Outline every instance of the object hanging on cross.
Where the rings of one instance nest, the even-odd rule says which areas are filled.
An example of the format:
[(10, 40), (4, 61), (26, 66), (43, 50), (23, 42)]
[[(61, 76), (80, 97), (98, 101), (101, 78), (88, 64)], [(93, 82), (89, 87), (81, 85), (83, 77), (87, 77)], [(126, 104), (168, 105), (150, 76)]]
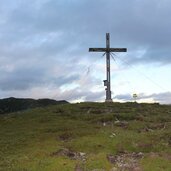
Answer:
[(108, 102), (112, 102), (111, 93), (111, 83), (110, 78), (111, 80), (110, 75), (110, 53), (113, 52), (127, 52), (127, 48), (110, 48), (110, 34), (108, 33), (106, 33), (106, 48), (89, 48), (89, 52), (105, 52), (106, 54), (106, 80), (104, 80), (104, 86), (106, 86), (106, 100), (104, 101)]

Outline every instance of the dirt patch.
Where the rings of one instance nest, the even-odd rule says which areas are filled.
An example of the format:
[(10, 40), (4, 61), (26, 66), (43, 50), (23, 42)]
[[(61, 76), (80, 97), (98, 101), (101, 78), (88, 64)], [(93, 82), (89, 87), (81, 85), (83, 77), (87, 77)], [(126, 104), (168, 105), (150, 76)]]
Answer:
[(171, 154), (167, 153), (166, 153), (162, 155), (164, 158), (170, 161), (171, 161)]
[(127, 129), (129, 125), (130, 124), (126, 121), (115, 121), (114, 125), (118, 126), (119, 127), (123, 127), (121, 128)]
[(162, 124), (164, 123), (160, 124), (152, 124), (143, 128), (137, 131), (140, 133), (143, 132), (152, 132), (156, 130), (164, 130), (166, 128), (166, 124)]
[(161, 157), (160, 154), (152, 152), (151, 152), (147, 155), (151, 158), (154, 158)]
[(142, 128), (138, 130), (138, 133), (151, 132), (153, 132), (153, 130), (147, 127), (143, 128)]
[(137, 144), (137, 148), (138, 147), (141, 149), (152, 149), (153, 145), (152, 143), (141, 143)]
[(107, 155), (107, 158), (110, 163), (115, 164), (115, 166), (116, 166), (118, 170), (129, 171), (142, 171), (141, 167), (139, 165), (139, 161), (142, 157), (143, 159), (144, 154), (140, 152), (138, 153), (134, 153), (136, 152), (131, 153), (123, 152), (124, 153), (120, 153), (116, 155)]
[(167, 153), (159, 153), (151, 152), (147, 155), (151, 158), (154, 158), (161, 157), (167, 160), (171, 161), (171, 154)]
[(151, 124), (149, 127), (149, 129), (155, 130), (159, 130), (164, 129), (166, 128), (166, 124), (164, 123), (161, 124), (161, 123), (157, 124)]
[(68, 132), (67, 132), (60, 134), (58, 138), (60, 140), (66, 142), (66, 141), (70, 141), (73, 137), (72, 133)]
[(66, 148), (62, 149), (58, 150), (60, 151), (54, 152), (49, 156), (53, 157), (60, 156), (65, 156), (73, 160), (78, 160), (85, 161), (86, 159), (86, 154), (82, 152), (75, 152)]

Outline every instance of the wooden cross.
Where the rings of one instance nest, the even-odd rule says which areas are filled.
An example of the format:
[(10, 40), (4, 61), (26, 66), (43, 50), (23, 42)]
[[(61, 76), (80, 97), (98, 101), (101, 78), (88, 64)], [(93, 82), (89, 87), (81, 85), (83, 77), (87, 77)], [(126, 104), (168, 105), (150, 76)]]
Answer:
[(105, 52), (106, 54), (106, 80), (104, 80), (104, 86), (106, 86), (106, 100), (104, 101), (108, 102), (112, 102), (111, 93), (111, 88), (110, 73), (110, 53), (113, 52), (127, 52), (127, 49), (125, 48), (110, 48), (110, 34), (108, 33), (106, 33), (106, 48), (89, 48), (89, 52)]

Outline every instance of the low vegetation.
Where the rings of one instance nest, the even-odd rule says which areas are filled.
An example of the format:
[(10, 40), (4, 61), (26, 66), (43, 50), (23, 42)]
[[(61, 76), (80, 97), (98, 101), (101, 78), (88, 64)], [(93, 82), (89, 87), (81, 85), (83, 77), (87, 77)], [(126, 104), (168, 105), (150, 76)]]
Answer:
[(56, 105), (47, 107), (31, 109), (26, 111), (2, 115), (0, 117), (0, 170), (5, 171), (92, 171), (115, 171), (120, 170), (143, 171), (170, 171), (171, 165), (171, 106), (167, 105), (151, 104), (123, 103), (81, 103), (77, 104), (68, 104)]

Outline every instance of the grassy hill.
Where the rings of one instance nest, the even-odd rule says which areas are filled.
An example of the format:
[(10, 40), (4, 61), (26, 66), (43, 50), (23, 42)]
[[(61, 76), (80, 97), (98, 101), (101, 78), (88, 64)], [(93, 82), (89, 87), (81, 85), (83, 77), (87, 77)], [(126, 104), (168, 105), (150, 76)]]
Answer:
[(114, 171), (118, 170), (145, 171), (170, 171), (171, 165), (171, 106), (155, 104), (119, 103), (82, 103), (78, 104), (69, 104), (57, 105), (41, 108), (36, 108), (21, 112), (8, 114), (0, 116), (0, 170), (5, 171)]
[(63, 101), (58, 101), (50, 99), (37, 99), (39, 100), (31, 99), (27, 99), (19, 98), (9, 97), (11, 98), (1, 99), (0, 100), (0, 114), (8, 113), (13, 112), (24, 110), (37, 107), (44, 107), (49, 105), (53, 105), (62, 104), (68, 103), (67, 101), (61, 100)]

